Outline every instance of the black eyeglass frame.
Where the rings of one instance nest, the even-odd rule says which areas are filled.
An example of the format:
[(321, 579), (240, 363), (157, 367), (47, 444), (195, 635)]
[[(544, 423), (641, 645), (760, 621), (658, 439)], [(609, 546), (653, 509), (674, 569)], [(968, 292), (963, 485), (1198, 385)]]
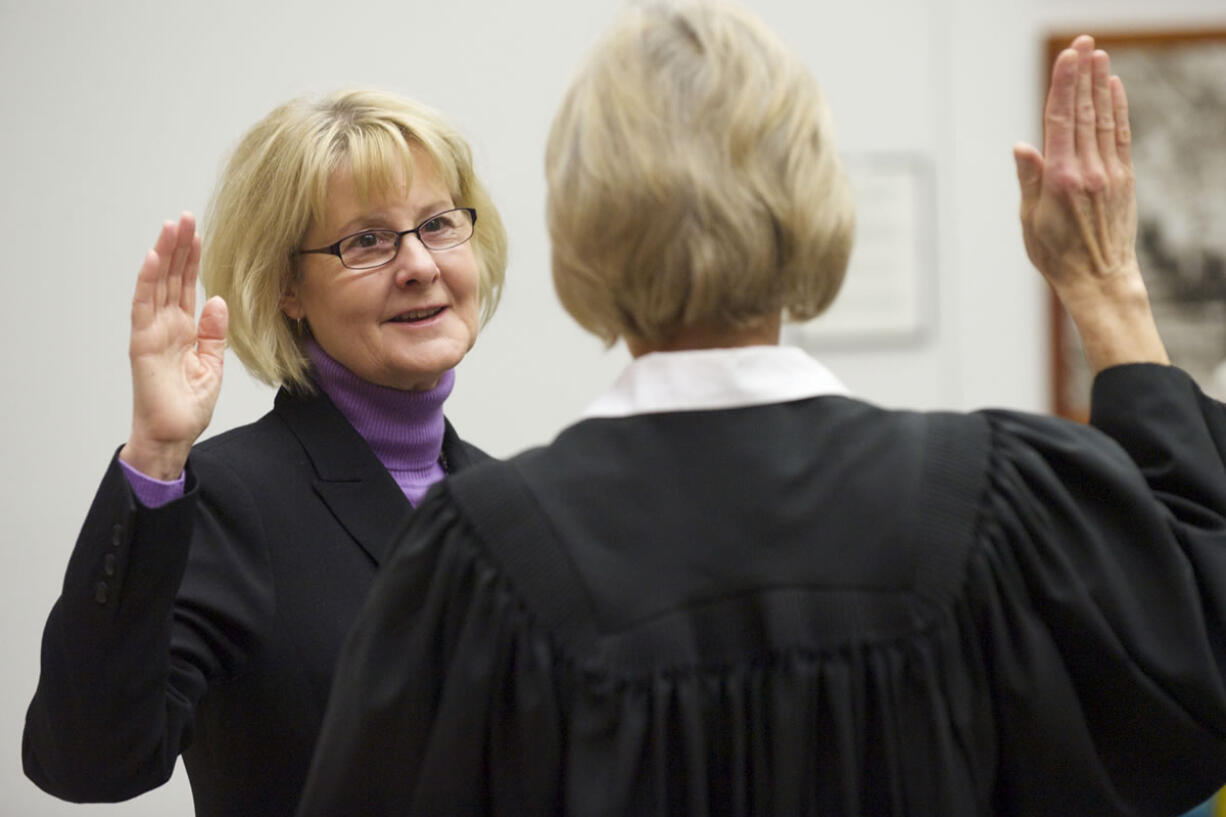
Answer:
[[(469, 241), (475, 233), (475, 227), (477, 220), (477, 212), (475, 208), (467, 207), (455, 207), (434, 214), (426, 218), (415, 227), (404, 231), (395, 231), (387, 229), (364, 229), (342, 237), (332, 244), (321, 248), (298, 250), (296, 254), (328, 254), (336, 256), (342, 265), (349, 269), (362, 270), (378, 268), (391, 262), (397, 256), (404, 237), (413, 233), (426, 249), (432, 251), (442, 251), (458, 247)], [(341, 253), (340, 246), (346, 241), (360, 235), (376, 232), (395, 232), (396, 236), (392, 255), (385, 261), (370, 266), (352, 267), (346, 263)], [(431, 247), (423, 240), (419, 231), (425, 225), (436, 218), (458, 211), (468, 212), (471, 220), (472, 232), (462, 241), (443, 247)]]

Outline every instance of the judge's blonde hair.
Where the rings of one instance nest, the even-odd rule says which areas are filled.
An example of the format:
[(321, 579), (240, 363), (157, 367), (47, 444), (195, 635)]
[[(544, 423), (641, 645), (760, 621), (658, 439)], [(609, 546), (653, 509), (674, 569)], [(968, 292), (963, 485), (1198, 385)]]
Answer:
[(298, 98), (277, 107), (249, 130), (232, 154), (218, 184), (206, 218), (200, 276), (208, 295), (221, 294), (229, 305), (230, 318), (227, 342), (251, 373), (261, 381), (302, 391), (312, 390), (301, 330), (281, 310), (282, 299), (297, 274), (297, 252), (311, 224), (325, 219), (329, 180), (341, 166), (351, 169), (359, 196), (388, 191), (413, 179), (413, 147), (429, 157), (456, 205), (475, 208), (478, 214), (472, 245), (478, 268), (482, 324), (492, 316), (500, 296), (507, 259), (507, 239), (498, 211), (474, 172), (470, 146), (438, 112), (416, 102), (377, 90), (356, 89), (337, 92), (318, 99)]
[(821, 313), (836, 295), (845, 273), (855, 226), (851, 197), (835, 147), (829, 113), (818, 86), (803, 64), (756, 17), (736, 6), (708, 1), (638, 6), (628, 11), (594, 50), (571, 85), (554, 120), (546, 149), (547, 213), (555, 288), (563, 305), (580, 324), (610, 344), (623, 335), (659, 343), (687, 328), (744, 329), (778, 316), (804, 321)]

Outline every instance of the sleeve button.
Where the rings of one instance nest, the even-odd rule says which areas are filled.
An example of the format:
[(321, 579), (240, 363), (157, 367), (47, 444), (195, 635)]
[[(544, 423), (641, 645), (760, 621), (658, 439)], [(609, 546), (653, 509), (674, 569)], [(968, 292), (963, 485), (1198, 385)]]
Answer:
[(123, 526), (120, 524), (115, 524), (112, 531), (111, 543), (113, 547), (118, 547), (122, 544), (123, 538)]
[(107, 603), (109, 595), (109, 590), (108, 585), (104, 582), (98, 582), (95, 587), (95, 599), (98, 604), (103, 605)]
[(104, 566), (104, 571), (107, 577), (114, 577), (116, 573), (116, 566), (117, 560), (114, 553), (109, 553), (105, 555)]

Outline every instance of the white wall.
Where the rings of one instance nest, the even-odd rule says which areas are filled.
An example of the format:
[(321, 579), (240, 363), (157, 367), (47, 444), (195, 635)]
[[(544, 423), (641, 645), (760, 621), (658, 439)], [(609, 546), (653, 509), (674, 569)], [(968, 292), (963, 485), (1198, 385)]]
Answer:
[[(41, 793), (20, 774), (19, 735), (37, 675), (39, 636), (80, 521), (111, 452), (126, 436), (130, 406), (126, 358), (127, 313), (134, 273), (161, 220), (186, 209), (201, 212), (224, 154), (245, 128), (275, 104), (295, 94), (368, 83), (420, 98), (449, 112), (474, 144), (478, 165), (502, 210), (513, 242), (507, 290), (500, 312), (461, 368), (448, 413), (465, 436), (501, 456), (548, 439), (612, 378), (627, 358), (620, 348), (606, 353), (565, 318), (551, 291), (543, 216), (543, 143), (551, 115), (573, 66), (620, 4), (614, 0), (526, 0), (520, 3), (302, 2), (0, 1), (0, 146), (4, 158), (0, 189), (0, 365), (6, 387), (0, 405), (2, 500), (0, 639), (6, 652), (0, 694), (0, 815), (191, 814), (183, 773), (160, 790), (121, 806), (71, 807)], [(914, 343), (841, 350), (824, 358), (857, 392), (895, 406), (968, 408), (991, 404), (1040, 410), (1047, 406), (1045, 292), (1020, 248), (1010, 146), (1039, 133), (1041, 40), (1049, 29), (1115, 30), (1133, 23), (1226, 25), (1223, 0), (1032, 0), (862, 0), (855, 2), (749, 0), (810, 65), (828, 92), (844, 150), (918, 153), (935, 167), (936, 321)], [(272, 392), (250, 380), (232, 358), (212, 431), (253, 419), (268, 408)]]

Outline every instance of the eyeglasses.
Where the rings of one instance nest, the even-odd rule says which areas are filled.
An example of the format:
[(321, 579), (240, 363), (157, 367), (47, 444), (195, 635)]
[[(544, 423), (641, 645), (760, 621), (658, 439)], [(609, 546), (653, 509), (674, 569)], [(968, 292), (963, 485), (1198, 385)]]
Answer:
[(425, 248), (432, 251), (440, 251), (456, 247), (468, 241), (472, 237), (477, 216), (476, 210), (472, 208), (455, 208), (431, 216), (412, 229), (400, 231), (382, 229), (366, 230), (343, 237), (331, 245), (321, 248), (299, 250), (297, 254), (329, 254), (337, 256), (345, 267), (356, 270), (371, 269), (388, 263), (396, 256), (405, 235), (414, 234)]

